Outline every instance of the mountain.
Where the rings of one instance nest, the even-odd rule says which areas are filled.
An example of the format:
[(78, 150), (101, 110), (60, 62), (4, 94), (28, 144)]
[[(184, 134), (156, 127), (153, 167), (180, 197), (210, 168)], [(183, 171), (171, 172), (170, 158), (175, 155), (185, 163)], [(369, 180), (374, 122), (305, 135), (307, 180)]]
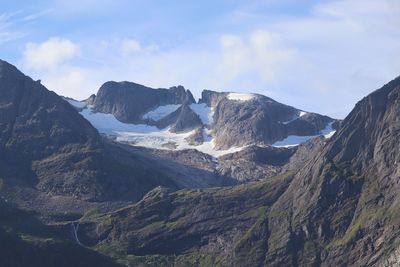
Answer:
[(190, 104), (195, 102), (194, 98), (189, 90), (185, 90), (182, 86), (174, 87), (167, 89), (159, 89), (155, 90), (145, 86), (129, 82), (114, 82), (107, 82), (101, 86), (93, 101), (94, 111), (113, 114), (117, 119), (123, 122), (136, 122), (141, 120), (141, 115), (144, 115), (148, 111), (161, 106), (172, 104)]
[(84, 243), (96, 249), (107, 247), (111, 255), (133, 265), (156, 266), (208, 266), (212, 265), (233, 266), (395, 266), (400, 254), (399, 216), (400, 210), (398, 193), (400, 173), (399, 161), (400, 153), (400, 77), (360, 101), (342, 123), (339, 129), (330, 139), (323, 141), (321, 149), (314, 150), (313, 155), (298, 171), (238, 186), (223, 188), (187, 190), (172, 192), (167, 189), (157, 188), (150, 192), (138, 203), (106, 214), (81, 219), (82, 229), (80, 236)]
[(97, 94), (84, 101), (65, 99), (78, 109), (82, 115), (96, 127), (104, 135), (116, 141), (154, 149), (164, 149), (181, 151), (187, 149), (194, 149), (217, 158), (223, 155), (240, 151), (249, 146), (258, 146), (263, 147), (272, 145), (278, 147), (297, 145), (319, 135), (329, 135), (334, 132), (338, 125), (338, 121), (326, 116), (304, 111), (285, 105), (265, 96), (259, 94), (218, 92), (203, 90), (201, 99), (196, 103), (190, 91), (180, 86), (167, 89), (154, 89), (130, 82), (106, 82), (99, 90)]
[(74, 108), (55, 93), (47, 90), (39, 81), (34, 81), (23, 74), (13, 66), (4, 61), (0, 62), (0, 176), (9, 187), (20, 188), (31, 188), (51, 196), (57, 195), (89, 200), (138, 200), (149, 190), (159, 185), (178, 187), (170, 178), (154, 169), (154, 163), (143, 160), (103, 141), (97, 130), (86, 120)]
[(400, 77), (361, 100), (343, 122), (281, 104), (263, 95), (204, 91), (197, 104), (189, 91), (181, 87), (154, 89), (135, 84), (109, 82), (102, 86), (102, 92), (81, 101), (61, 97), (25, 75), (6, 62), (0, 61), (0, 233), (2, 240), (0, 266), (47, 266), (51, 265), (106, 266), (287, 266), (397, 266), (400, 256), (399, 156), (400, 142)]
[[(335, 120), (326, 116), (322, 116), (318, 114), (305, 112), (290, 106), (285, 105), (265, 96), (256, 94), (228, 93), (220, 93), (209, 91), (203, 91), (200, 103), (205, 103), (214, 110), (212, 131), (215, 139), (215, 144), (218, 149), (226, 149), (232, 147), (240, 147), (250, 145), (269, 145), (277, 143), (291, 136), (312, 136), (319, 135), (322, 130), (328, 128), (332, 130), (331, 126)], [(285, 142), (280, 143), (285, 144)]]

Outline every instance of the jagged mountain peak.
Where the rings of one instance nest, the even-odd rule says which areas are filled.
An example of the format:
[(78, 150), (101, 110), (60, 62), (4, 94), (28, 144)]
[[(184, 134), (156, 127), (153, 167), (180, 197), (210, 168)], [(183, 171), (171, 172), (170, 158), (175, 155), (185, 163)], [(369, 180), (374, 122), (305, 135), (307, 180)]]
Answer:
[(155, 89), (138, 84), (129, 82), (118, 82), (110, 81), (102, 85), (97, 93), (93, 102), (94, 110), (98, 112), (108, 113), (112, 113), (115, 117), (121, 121), (131, 123), (139, 122), (144, 114), (159, 106), (173, 104), (194, 103), (195, 101), (190, 91), (181, 86), (176, 87), (172, 87), (169, 89)]
[[(331, 141), (331, 147), (328, 157), (338, 162), (357, 160), (366, 162), (367, 159), (372, 159), (381, 148), (371, 146), (377, 143), (384, 146), (384, 138), (396, 132), (399, 128), (400, 112), (399, 96), (400, 90), (400, 78), (396, 78), (378, 90), (365, 97), (355, 105), (355, 107), (351, 112), (344, 120), (341, 124), (340, 130)], [(360, 156), (364, 157), (361, 160)]]
[[(121, 83), (107, 82), (99, 90), (96, 96), (85, 102), (90, 105), (93, 112), (111, 114), (119, 121), (128, 125), (110, 130), (107, 124), (105, 133), (113, 132), (118, 134), (129, 128), (139, 130), (121, 138), (126, 142), (132, 139), (131, 143), (138, 146), (143, 145), (151, 148), (166, 147), (177, 149), (184, 149), (191, 148), (206, 152), (214, 151), (214, 155), (230, 152), (251, 145), (271, 145), (284, 146), (297, 145), (315, 136), (324, 135), (334, 130), (334, 119), (314, 113), (306, 112), (287, 105), (282, 104), (266, 96), (252, 93), (220, 92), (204, 90), (197, 104), (189, 90), (185, 90), (183, 86), (172, 87), (168, 89), (154, 89), (133, 83), (125, 82)], [(187, 136), (169, 134), (186, 132)], [(86, 117), (89, 121), (92, 119), (89, 113)], [(186, 142), (194, 138), (196, 142)], [(154, 129), (146, 126), (154, 126), (159, 129)], [(94, 124), (100, 124), (97, 119)], [(114, 124), (122, 126), (118, 122)], [(143, 135), (148, 132), (152, 134)]]

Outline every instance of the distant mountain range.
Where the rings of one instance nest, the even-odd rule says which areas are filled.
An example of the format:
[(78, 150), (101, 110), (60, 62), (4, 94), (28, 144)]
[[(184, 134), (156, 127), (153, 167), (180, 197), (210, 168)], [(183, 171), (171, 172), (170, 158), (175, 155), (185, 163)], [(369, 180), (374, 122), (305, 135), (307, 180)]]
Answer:
[(83, 101), (59, 96), (25, 75), (5, 61), (0, 61), (0, 231), (1, 241), (0, 266), (396, 266), (400, 258), (400, 209), (398, 196), (400, 173), (400, 77), (361, 100), (343, 121), (290, 107), (258, 94), (205, 91), (197, 103), (190, 92), (181, 86), (165, 89), (154, 89), (128, 82), (106, 82), (95, 95)]
[(154, 89), (130, 82), (107, 82), (99, 89), (98, 93), (84, 101), (66, 100), (77, 108), (83, 116), (95, 126), (100, 132), (112, 137), (118, 141), (140, 146), (151, 148), (175, 150), (192, 149), (217, 157), (229, 153), (239, 151), (248, 146), (290, 146), (297, 145), (319, 135), (329, 135), (333, 133), (339, 122), (326, 116), (300, 110), (277, 102), (263, 95), (243, 93), (222, 93), (206, 90), (202, 91), (202, 98), (196, 103), (190, 91), (180, 86), (167, 89)]

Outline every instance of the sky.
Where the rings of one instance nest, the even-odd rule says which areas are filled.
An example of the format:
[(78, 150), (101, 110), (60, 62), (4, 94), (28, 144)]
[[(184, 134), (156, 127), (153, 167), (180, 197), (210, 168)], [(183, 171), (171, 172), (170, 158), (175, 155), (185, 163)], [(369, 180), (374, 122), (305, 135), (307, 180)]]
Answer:
[(220, 91), (249, 92), (264, 94), (278, 101), (304, 110), (328, 115), (337, 118), (344, 118), (361, 98), (400, 75), (400, 61), (397, 57), (400, 52), (400, 0), (333, 0), (327, 1), (303, 0), (207, 0), (199, 1), (177, 0), (62, 0), (12, 1), (0, 0), (0, 58), (13, 64), (33, 79), (40, 79), (47, 88), (59, 94), (81, 100), (96, 92), (103, 83), (110, 80), (135, 82), (156, 88), (167, 88), (177, 85), (183, 85), (199, 98), (203, 89)]

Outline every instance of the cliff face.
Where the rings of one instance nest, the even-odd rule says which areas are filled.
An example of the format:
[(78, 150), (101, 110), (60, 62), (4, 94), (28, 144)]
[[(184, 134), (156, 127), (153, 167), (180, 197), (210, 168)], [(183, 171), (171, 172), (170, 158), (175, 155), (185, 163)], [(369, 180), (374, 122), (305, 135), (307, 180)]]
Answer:
[(181, 86), (175, 87), (168, 89), (157, 89), (157, 90), (138, 84), (127, 82), (107, 82), (101, 86), (94, 100), (94, 107), (95, 111), (105, 113), (111, 113), (119, 120), (123, 122), (129, 122), (131, 123), (140, 121), (142, 116), (147, 112), (159, 106), (171, 104), (187, 104), (194, 103), (195, 101), (190, 91), (185, 89)]
[[(291, 260), (297, 260), (304, 265), (305, 260), (298, 257), (307, 252), (314, 264), (333, 265), (369, 265), (376, 264), (384, 260), (388, 252), (395, 249), (398, 239), (399, 206), (397, 193), (399, 189), (398, 180), (400, 176), (398, 162), (399, 158), (400, 100), (400, 79), (396, 79), (360, 101), (343, 122), (340, 129), (328, 142), (321, 152), (298, 173), (288, 189), (274, 206), (274, 212), (290, 207), (288, 213), (275, 215), (270, 218), (276, 225), (272, 230), (276, 237), (284, 235), (283, 225), (290, 229), (285, 238), (281, 238), (275, 249), (267, 254), (268, 263), (282, 263), (275, 255), (287, 250), (291, 243), (297, 244), (291, 253)], [(311, 247), (313, 251), (305, 251)]]
[(301, 136), (316, 135), (330, 123), (335, 121), (331, 118), (313, 113), (309, 113), (303, 112), (293, 107), (279, 103), (265, 96), (252, 94), (250, 100), (242, 100), (230, 99), (229, 94), (225, 97), (205, 94), (205, 102), (214, 103), (214, 122), (213, 129), (217, 147), (221, 149), (226, 149), (233, 146), (241, 146), (254, 144), (261, 145), (273, 144), (278, 141), (282, 140), (291, 135)]
[[(226, 266), (374, 266), (389, 264), (397, 259), (400, 240), (399, 230), (400, 214), (399, 184), (400, 174), (399, 161), (400, 141), (400, 79), (396, 79), (360, 101), (342, 124), (338, 132), (319, 149), (312, 152), (313, 156), (299, 171), (253, 183), (224, 189), (189, 190), (172, 193), (161, 189), (155, 190), (139, 203), (116, 212), (82, 222), (86, 230), (83, 234), (94, 248), (107, 244), (111, 247), (128, 253), (130, 262), (136, 264), (143, 262), (166, 265), (184, 261), (190, 264), (219, 264)], [(93, 229), (119, 229), (107, 232), (97, 233)], [(250, 156), (258, 154), (251, 151)], [(120, 230), (126, 234), (119, 235)]]

